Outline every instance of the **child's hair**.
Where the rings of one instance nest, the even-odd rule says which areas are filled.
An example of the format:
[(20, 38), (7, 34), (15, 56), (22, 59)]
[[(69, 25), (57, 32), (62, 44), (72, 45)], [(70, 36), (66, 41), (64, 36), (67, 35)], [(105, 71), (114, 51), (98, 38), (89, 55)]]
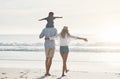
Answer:
[(53, 12), (49, 12), (49, 16), (53, 16), (55, 14)]
[(65, 38), (66, 34), (68, 38), (70, 35), (69, 30), (68, 32), (68, 27), (66, 26), (64, 26), (60, 34), (62, 38)]

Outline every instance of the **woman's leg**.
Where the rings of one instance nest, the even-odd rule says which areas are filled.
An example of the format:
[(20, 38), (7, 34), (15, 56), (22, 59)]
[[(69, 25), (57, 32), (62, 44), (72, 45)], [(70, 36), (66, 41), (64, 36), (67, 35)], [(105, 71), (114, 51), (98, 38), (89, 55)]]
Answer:
[(67, 71), (65, 72), (69, 71), (67, 69), (66, 60), (67, 62), (68, 53), (61, 53), (61, 56), (63, 61), (63, 65), (62, 76), (64, 76), (64, 72)]

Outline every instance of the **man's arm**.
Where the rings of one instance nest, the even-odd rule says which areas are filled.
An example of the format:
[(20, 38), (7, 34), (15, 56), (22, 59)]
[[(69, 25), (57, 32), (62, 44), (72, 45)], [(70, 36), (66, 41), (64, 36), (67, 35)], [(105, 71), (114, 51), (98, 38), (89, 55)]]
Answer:
[(39, 38), (43, 38), (44, 36), (44, 29), (43, 29), (39, 36)]
[(56, 36), (58, 33), (56, 28), (55, 27), (55, 32), (54, 36)]

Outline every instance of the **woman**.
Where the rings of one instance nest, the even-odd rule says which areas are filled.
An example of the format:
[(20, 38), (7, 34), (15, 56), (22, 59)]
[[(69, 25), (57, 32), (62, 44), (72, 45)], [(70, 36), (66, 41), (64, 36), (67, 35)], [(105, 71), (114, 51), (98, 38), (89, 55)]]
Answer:
[(88, 41), (86, 38), (84, 38), (73, 36), (69, 33), (68, 28), (67, 26), (64, 26), (61, 32), (61, 33), (54, 37), (45, 38), (48, 39), (53, 40), (54, 38), (58, 38), (59, 36), (60, 42), (60, 52), (63, 62), (62, 75), (63, 76), (65, 76), (64, 72), (65, 73), (66, 71), (66, 74), (69, 70), (68, 71), (66, 63), (69, 51), (69, 47), (68, 46), (69, 40), (70, 38), (79, 39), (81, 40)]

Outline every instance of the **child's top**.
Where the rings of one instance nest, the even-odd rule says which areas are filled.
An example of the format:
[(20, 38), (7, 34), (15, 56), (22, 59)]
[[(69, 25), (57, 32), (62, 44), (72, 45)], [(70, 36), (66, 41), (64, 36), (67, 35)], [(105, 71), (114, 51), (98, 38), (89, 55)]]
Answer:
[(46, 28), (50, 28), (54, 27), (54, 21), (55, 17), (50, 17), (52, 18), (47, 17), (47, 18), (44, 19), (47, 20)]

